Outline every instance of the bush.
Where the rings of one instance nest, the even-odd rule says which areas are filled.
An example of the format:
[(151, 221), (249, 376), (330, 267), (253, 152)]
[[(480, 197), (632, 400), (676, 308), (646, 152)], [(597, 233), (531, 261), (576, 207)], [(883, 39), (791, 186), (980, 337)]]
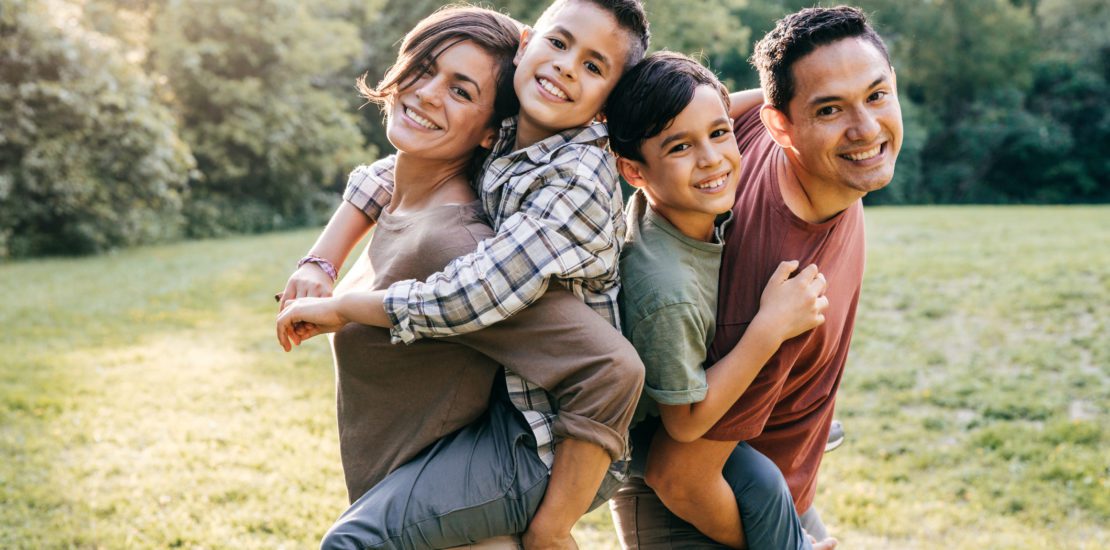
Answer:
[(13, 0), (0, 13), (0, 257), (45, 254), (71, 254), (92, 253), (119, 246), (162, 240), (181, 234), (181, 205), (193, 159), (187, 146), (177, 137), (175, 122), (169, 111), (155, 100), (154, 85), (137, 64), (128, 61), (119, 41), (83, 27), (80, 6), (58, 1), (35, 2)]

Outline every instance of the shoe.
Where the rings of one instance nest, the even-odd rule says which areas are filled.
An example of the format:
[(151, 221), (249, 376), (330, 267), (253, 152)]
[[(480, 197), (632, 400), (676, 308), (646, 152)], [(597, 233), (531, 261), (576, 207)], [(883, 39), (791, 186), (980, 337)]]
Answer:
[(831, 451), (842, 445), (845, 439), (845, 434), (842, 423), (838, 420), (834, 419), (831, 423), (827, 442), (825, 448), (826, 453)]

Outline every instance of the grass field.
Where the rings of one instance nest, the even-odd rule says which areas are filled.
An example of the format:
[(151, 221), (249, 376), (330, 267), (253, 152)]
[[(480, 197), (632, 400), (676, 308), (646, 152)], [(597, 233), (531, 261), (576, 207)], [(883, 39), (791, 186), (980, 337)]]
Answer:
[[(282, 354), (274, 338), (272, 293), (281, 288), (292, 264), (315, 238), (315, 230), (137, 249), (95, 258), (33, 261), (1, 265), (0, 350), (0, 548), (311, 548), (346, 504), (337, 447), (330, 353), (323, 338), (291, 354)], [(871, 209), (868, 214), (869, 264), (851, 358), (840, 393), (837, 416), (846, 423), (849, 442), (824, 460), (818, 503), (842, 548), (1107, 548), (1110, 539), (1110, 208), (1040, 208), (985, 208)], [(576, 534), (584, 549), (617, 547), (606, 512), (595, 512), (581, 522)]]

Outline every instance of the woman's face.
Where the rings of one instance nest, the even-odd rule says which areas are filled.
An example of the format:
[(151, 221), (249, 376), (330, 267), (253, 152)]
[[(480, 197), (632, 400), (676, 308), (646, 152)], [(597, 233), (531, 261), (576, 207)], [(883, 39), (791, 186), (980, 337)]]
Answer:
[(427, 65), (414, 82), (399, 90), (393, 100), (387, 124), (387, 138), (401, 153), (430, 160), (451, 161), (469, 158), (478, 146), (489, 147), (492, 143), (495, 131), (490, 125), (496, 91), (496, 69), (501, 63), (470, 41), (461, 41), (442, 50), (435, 60)]

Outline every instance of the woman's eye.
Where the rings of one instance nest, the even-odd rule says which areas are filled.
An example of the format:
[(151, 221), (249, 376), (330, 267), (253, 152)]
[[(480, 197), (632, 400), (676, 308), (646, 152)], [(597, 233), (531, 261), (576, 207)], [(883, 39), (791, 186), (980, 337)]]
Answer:
[(557, 38), (549, 38), (549, 42), (556, 48), (560, 50), (565, 49), (565, 43), (561, 40)]
[(601, 74), (601, 70), (599, 66), (592, 62), (586, 62), (586, 66), (589, 71), (599, 75)]
[(468, 92), (462, 88), (458, 87), (452, 87), (451, 90), (454, 94), (463, 98), (467, 100), (471, 100), (472, 98)]
[(718, 138), (726, 135), (730, 132), (729, 131), (725, 129), (718, 129), (713, 131), (710, 135), (711, 138)]
[(869, 98), (870, 101), (877, 101), (885, 98), (888, 92), (884, 91), (875, 91)]

